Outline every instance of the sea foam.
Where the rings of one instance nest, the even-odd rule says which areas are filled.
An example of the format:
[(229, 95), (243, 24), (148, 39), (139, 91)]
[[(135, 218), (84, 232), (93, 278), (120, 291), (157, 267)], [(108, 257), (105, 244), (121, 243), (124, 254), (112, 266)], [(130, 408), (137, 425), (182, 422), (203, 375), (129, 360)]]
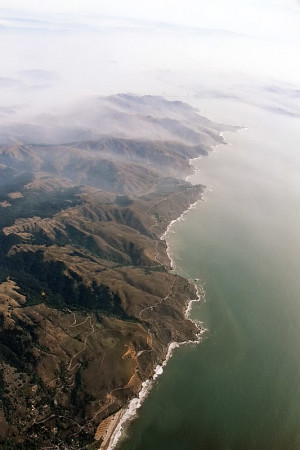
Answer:
[[(195, 283), (193, 283), (196, 289), (196, 298), (189, 301), (186, 308), (185, 314), (186, 318), (191, 319), (196, 326), (198, 331), (195, 340), (191, 340), (180, 342), (170, 342), (165, 359), (161, 365), (157, 365), (154, 371), (152, 378), (148, 379), (142, 383), (142, 387), (137, 397), (131, 400), (128, 406), (124, 411), (112, 436), (107, 450), (113, 450), (123, 437), (126, 437), (126, 430), (129, 424), (137, 415), (137, 411), (141, 407), (143, 402), (147, 397), (155, 381), (163, 372), (165, 367), (172, 356), (175, 349), (183, 345), (192, 344), (197, 344), (201, 342), (203, 334), (207, 331), (204, 327), (202, 322), (190, 318), (190, 314), (192, 309), (192, 305), (196, 302), (205, 301), (205, 294), (204, 287)], [(171, 221), (166, 230), (160, 238), (161, 240), (165, 240), (167, 245), (166, 251), (170, 261), (171, 270), (175, 270), (176, 265), (166, 238), (171, 231), (172, 226), (177, 222), (184, 220), (188, 212), (196, 207), (200, 201), (205, 201), (204, 195), (202, 194), (200, 199), (190, 205), (188, 209), (183, 212), (178, 218)], [(195, 171), (198, 169), (193, 165), (193, 161), (199, 160), (203, 156), (201, 155), (188, 161)], [(193, 175), (188, 175), (185, 180), (188, 181), (188, 178)], [(216, 145), (222, 145), (227, 144), (224, 142)], [(210, 188), (205, 188), (205, 190), (213, 190)], [(211, 146), (213, 152), (215, 146)], [(222, 132), (220, 135), (224, 137)]]
[[(192, 309), (192, 305), (196, 302), (199, 302), (205, 300), (205, 295), (204, 288), (196, 283), (191, 283), (195, 285), (196, 293), (196, 298), (188, 301), (185, 313), (185, 317), (193, 321), (197, 328), (196, 339), (179, 342), (171, 342), (168, 347), (167, 353), (165, 359), (161, 365), (157, 365), (155, 369), (152, 377), (143, 382), (138, 397), (132, 399), (122, 415), (116, 428), (112, 436), (107, 450), (113, 450), (120, 441), (121, 439), (126, 437), (126, 430), (129, 424), (137, 415), (138, 410), (142, 405), (142, 404), (149, 394), (153, 384), (162, 373), (169, 360), (172, 356), (175, 349), (183, 345), (192, 344), (197, 344), (201, 342), (203, 334), (207, 331), (203, 326), (202, 322), (190, 319), (190, 313)], [(188, 209), (181, 214), (177, 219), (171, 221), (166, 230), (160, 239), (165, 241), (173, 224), (184, 219), (187, 213), (192, 209), (194, 209), (201, 200), (201, 199), (190, 205)], [(172, 257), (169, 245), (167, 244), (167, 253), (171, 263), (172, 270), (175, 270), (175, 263)]]
[[(131, 400), (127, 408), (122, 415), (116, 428), (111, 438), (109, 445), (108, 450), (113, 450), (120, 441), (121, 439), (126, 437), (126, 430), (130, 422), (137, 416), (137, 412), (140, 407), (149, 394), (152, 387), (157, 378), (162, 375), (165, 367), (172, 356), (175, 349), (183, 345), (192, 344), (196, 344), (201, 343), (202, 337), (206, 330), (202, 325), (202, 322), (194, 321), (195, 324), (198, 330), (195, 340), (189, 340), (181, 342), (173, 342), (169, 344), (168, 350), (165, 359), (161, 365), (157, 365), (154, 371), (152, 378), (148, 379), (142, 383), (142, 387), (137, 397)], [(186, 318), (189, 314), (193, 303), (201, 301), (202, 297), (200, 293), (200, 289), (195, 285), (197, 293), (197, 298), (189, 301), (186, 311)]]

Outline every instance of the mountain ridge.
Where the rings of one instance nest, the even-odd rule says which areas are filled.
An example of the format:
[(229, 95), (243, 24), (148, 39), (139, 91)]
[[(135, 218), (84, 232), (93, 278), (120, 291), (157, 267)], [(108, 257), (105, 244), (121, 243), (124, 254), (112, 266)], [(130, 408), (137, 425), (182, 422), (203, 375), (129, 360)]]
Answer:
[[(2, 395), (0, 406), (0, 442), (8, 448), (38, 448), (42, 445), (60, 445), (64, 448), (84, 448), (92, 444), (95, 449), (103, 437), (94, 438), (98, 425), (123, 407), (140, 389), (143, 381), (153, 375), (154, 368), (163, 361), (170, 343), (195, 339), (198, 329), (185, 315), (187, 305), (196, 295), (195, 287), (187, 280), (171, 272), (165, 241), (160, 238), (170, 223), (201, 198), (205, 186), (191, 184), (184, 179), (191, 171), (189, 160), (194, 157), (207, 155), (212, 144), (223, 142), (220, 131), (235, 129), (200, 118), (196, 110), (180, 102), (171, 102), (152, 96), (138, 97), (127, 95), (95, 100), (80, 109), (89, 108), (90, 113), (83, 121), (90, 121), (90, 130), (99, 119), (99, 109), (115, 108), (114, 122), (109, 125), (111, 130), (124, 129), (124, 123), (148, 124), (147, 130), (130, 129), (126, 138), (115, 135), (81, 140), (81, 123), (69, 143), (35, 143), (37, 134), (32, 135), (31, 143), (14, 142), (0, 146), (0, 169), (4, 179), (0, 183), (0, 263), (1, 269), (0, 292), (0, 388)], [(160, 116), (159, 129), (151, 140), (146, 137), (153, 124), (151, 116)], [(58, 119), (50, 121), (56, 141), (61, 134), (53, 124)], [(173, 131), (175, 140), (168, 140)], [(112, 120), (111, 113), (105, 123)]]

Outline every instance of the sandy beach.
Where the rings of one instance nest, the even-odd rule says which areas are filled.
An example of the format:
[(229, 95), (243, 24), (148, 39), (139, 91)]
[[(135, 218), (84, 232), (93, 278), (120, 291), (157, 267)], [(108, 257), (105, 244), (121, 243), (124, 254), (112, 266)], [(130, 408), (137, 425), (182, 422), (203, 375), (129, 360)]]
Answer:
[(124, 412), (124, 409), (120, 409), (118, 412), (104, 420), (99, 426), (96, 433), (95, 438), (97, 439), (103, 438), (103, 440), (99, 448), (99, 450), (108, 450), (112, 436), (119, 422), (121, 417)]

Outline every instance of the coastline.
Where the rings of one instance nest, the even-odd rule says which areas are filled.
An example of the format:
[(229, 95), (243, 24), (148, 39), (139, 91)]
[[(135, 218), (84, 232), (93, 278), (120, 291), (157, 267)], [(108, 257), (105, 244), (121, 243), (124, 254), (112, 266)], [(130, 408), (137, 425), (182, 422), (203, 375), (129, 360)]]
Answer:
[[(194, 323), (198, 331), (195, 340), (191, 340), (179, 342), (171, 342), (168, 347), (165, 359), (161, 365), (157, 365), (151, 378), (147, 379), (142, 383), (142, 387), (137, 397), (133, 398), (128, 405), (120, 415), (118, 422), (111, 435), (107, 440), (108, 443), (107, 450), (114, 450), (124, 435), (130, 423), (137, 415), (137, 411), (142, 405), (144, 401), (148, 396), (152, 388), (154, 383), (163, 372), (165, 367), (172, 356), (175, 349), (184, 345), (199, 344), (202, 340), (202, 336), (207, 330), (200, 321), (194, 320), (190, 317), (193, 304), (201, 301), (205, 301), (205, 289), (199, 284), (195, 283), (195, 280), (190, 280), (185, 277), (195, 288), (196, 292), (196, 298), (187, 301), (185, 312), (185, 317)], [(176, 265), (172, 257), (169, 244), (166, 239), (171, 230), (172, 226), (177, 222), (183, 221), (189, 211), (197, 207), (198, 203), (205, 201), (204, 192), (211, 189), (206, 186), (204, 191), (201, 195), (200, 199), (190, 205), (179, 217), (171, 221), (159, 239), (166, 242), (166, 252), (170, 262), (169, 270), (172, 271), (176, 270)], [(204, 158), (202, 154), (194, 158), (189, 159), (189, 164), (194, 172), (186, 177), (186, 182), (198, 169), (193, 165), (193, 161)], [(218, 145), (231, 145), (225, 141), (224, 131), (219, 133), (222, 138), (222, 142), (216, 144), (211, 146), (212, 153)], [(235, 130), (227, 130), (231, 133), (239, 133), (241, 130), (248, 129), (248, 127), (239, 127)]]
[[(152, 388), (154, 383), (163, 372), (169, 360), (172, 356), (175, 349), (185, 345), (198, 345), (202, 340), (202, 336), (207, 330), (202, 324), (202, 322), (191, 319), (190, 314), (192, 309), (192, 305), (201, 301), (205, 301), (205, 294), (204, 289), (191, 280), (187, 280), (195, 287), (196, 293), (196, 298), (187, 301), (185, 309), (185, 317), (195, 324), (198, 331), (195, 340), (191, 340), (179, 342), (172, 342), (169, 344), (165, 358), (161, 365), (157, 365), (151, 378), (144, 381), (137, 397), (134, 397), (129, 403), (122, 413), (121, 410), (118, 418), (118, 422), (112, 431), (111, 436), (107, 436), (106, 441), (108, 444), (105, 450), (114, 450), (124, 435), (130, 423), (137, 415), (137, 411), (142, 405), (144, 401), (148, 396)], [(196, 207), (203, 199), (203, 194), (201, 194), (201, 198), (189, 206), (178, 218), (171, 221), (167, 227), (165, 232), (160, 236), (160, 240), (165, 241), (166, 245), (166, 250), (170, 263), (169, 270), (172, 271), (176, 269), (176, 266), (170, 252), (170, 248), (166, 239), (173, 225), (177, 222), (184, 220), (188, 212)], [(189, 163), (194, 170), (195, 171), (192, 161), (202, 157), (202, 156), (188, 160)], [(101, 445), (98, 450), (102, 449)]]
[[(29, 190), (30, 208), (26, 197), (19, 209), (18, 201), (12, 217), (4, 218), (3, 241), (12, 252), (3, 255), (4, 270), (15, 275), (21, 289), (24, 284), (22, 267), (37, 288), (37, 294), (30, 292), (28, 308), (20, 310), (23, 318), (21, 332), (25, 340), (28, 335), (27, 323), (34, 314), (38, 346), (35, 336), (30, 334), (30, 375), (8, 422), (12, 434), (14, 422), (21, 420), (19, 439), (28, 444), (35, 436), (28, 435), (26, 429), (33, 424), (38, 431), (37, 438), (45, 444), (55, 445), (61, 437), (72, 439), (76, 430), (81, 445), (88, 441), (107, 450), (121, 416), (125, 420), (131, 400), (137, 400), (130, 405), (140, 407), (156, 379), (163, 371), (178, 346), (201, 342), (204, 332), (201, 313), (197, 316), (193, 303), (203, 300), (199, 279), (189, 269), (185, 275), (176, 253), (177, 231), (182, 227), (185, 235), (191, 217), (201, 211), (197, 201), (204, 200), (204, 187), (201, 182), (202, 155), (211, 154), (213, 146), (225, 143), (218, 133), (222, 124), (211, 122), (208, 128), (189, 115), (190, 134), (187, 129), (186, 105), (179, 103), (170, 105), (178, 111), (178, 131), (171, 120), (161, 118), (172, 138), (183, 133), (182, 142), (109, 136), (103, 141), (86, 140), (64, 145), (43, 143), (43, 149), (26, 144), (21, 149), (13, 144), (1, 149), (4, 163), (6, 151), (11, 152), (12, 171), (4, 165), (10, 177), (24, 172), (18, 161), (20, 151), (33, 172), (30, 179), (24, 178), (8, 195)], [(26, 413), (28, 404), (27, 387), (35, 386), (34, 374), (38, 369), (43, 383), (29, 395), (36, 411), (31, 416)], [(40, 172), (42, 162), (47, 160), (50, 148), (54, 163), (61, 155), (61, 168), (54, 165), (51, 174)], [(44, 208), (44, 192), (55, 201), (54, 212), (51, 201), (40, 218), (36, 215), (35, 199)], [(8, 356), (5, 371), (5, 386), (13, 387), (10, 371), (15, 369)], [(146, 104), (146, 111), (156, 103), (150, 96), (135, 104)], [(15, 395), (14, 389), (6, 389), (4, 398), (13, 404)], [(78, 170), (67, 182), (64, 177), (73, 167), (73, 156)], [(11, 340), (7, 339), (10, 348), (18, 360), (22, 357)], [(103, 172), (95, 171), (95, 178), (87, 176), (87, 170), (94, 174), (95, 160)], [(58, 412), (69, 411), (63, 423), (56, 418)], [(58, 367), (77, 368), (66, 374)], [(49, 395), (56, 398), (46, 411)], [(67, 375), (69, 389), (61, 391)], [(200, 172), (193, 177), (194, 165), (199, 165)], [(57, 332), (69, 338), (56, 341)], [(14, 329), (19, 333), (19, 322), (13, 322)], [(8, 234), (16, 234), (18, 238), (6, 239)], [(184, 355), (193, 346), (179, 350)], [(7, 324), (12, 323), (8, 309)], [(79, 392), (80, 402), (73, 401)], [(205, 140), (202, 131), (211, 137)], [(5, 327), (1, 338), (6, 339)], [(126, 94), (121, 103), (128, 102)], [(120, 150), (121, 160), (115, 157)], [(140, 162), (140, 151), (145, 158)], [(191, 183), (183, 180), (188, 175)], [(45, 272), (50, 274), (45, 283)], [(50, 321), (42, 320), (46, 314)], [(187, 212), (196, 208), (188, 217)], [(131, 426), (126, 433), (132, 433)], [(77, 155), (81, 162), (77, 165)]]
[[(178, 218), (171, 221), (167, 227), (165, 232), (161, 235), (160, 240), (165, 241), (166, 245), (166, 252), (168, 257), (170, 261), (170, 269), (171, 271), (176, 269), (176, 265), (171, 255), (170, 248), (166, 239), (170, 231), (172, 226), (177, 222), (183, 221), (185, 217), (189, 211), (195, 208), (196, 208), (197, 204), (203, 201), (203, 192), (200, 199), (190, 205)], [(194, 158), (197, 159), (199, 158)]]
[(118, 423), (115, 428), (109, 439), (109, 444), (106, 450), (113, 450), (122, 438), (129, 424), (137, 415), (137, 411), (142, 405), (144, 401), (149, 395), (154, 383), (160, 375), (162, 375), (165, 367), (176, 349), (183, 345), (199, 344), (202, 340), (202, 336), (207, 330), (201, 326), (201, 322), (192, 320), (189, 316), (193, 303), (200, 302), (203, 298), (200, 293), (199, 288), (195, 283), (190, 283), (195, 286), (197, 295), (197, 297), (188, 301), (185, 312), (185, 317), (193, 322), (198, 330), (196, 337), (198, 339), (179, 342), (172, 342), (169, 344), (165, 359), (162, 364), (156, 366), (153, 376), (142, 383), (142, 387), (137, 397), (133, 398), (129, 403), (129, 404), (122, 414), (120, 415)]

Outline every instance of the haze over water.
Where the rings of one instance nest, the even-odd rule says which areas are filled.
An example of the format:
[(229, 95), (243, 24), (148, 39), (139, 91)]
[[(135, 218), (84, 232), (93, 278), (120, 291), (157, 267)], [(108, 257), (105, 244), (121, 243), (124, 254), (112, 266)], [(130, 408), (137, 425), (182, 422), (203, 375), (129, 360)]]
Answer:
[[(205, 286), (206, 302), (193, 306), (192, 317), (203, 321), (208, 330), (205, 340), (195, 348), (185, 347), (177, 351), (140, 411), (139, 418), (129, 430), (130, 440), (121, 446), (122, 450), (133, 449), (266, 449), (298, 450), (300, 446), (300, 232), (300, 181), (298, 176), (300, 169), (299, 143), (300, 135), (299, 120), (259, 111), (255, 108), (243, 106), (243, 122), (250, 128), (235, 135), (227, 133), (225, 138), (232, 144), (218, 147), (210, 157), (198, 159), (195, 165), (200, 170), (189, 180), (206, 184), (213, 189), (206, 192), (206, 202), (202, 202), (181, 221), (173, 226), (167, 239), (177, 266), (176, 272), (191, 279), (199, 278)], [(218, 118), (230, 110), (230, 121), (241, 125), (240, 108), (227, 102), (218, 105)]]

